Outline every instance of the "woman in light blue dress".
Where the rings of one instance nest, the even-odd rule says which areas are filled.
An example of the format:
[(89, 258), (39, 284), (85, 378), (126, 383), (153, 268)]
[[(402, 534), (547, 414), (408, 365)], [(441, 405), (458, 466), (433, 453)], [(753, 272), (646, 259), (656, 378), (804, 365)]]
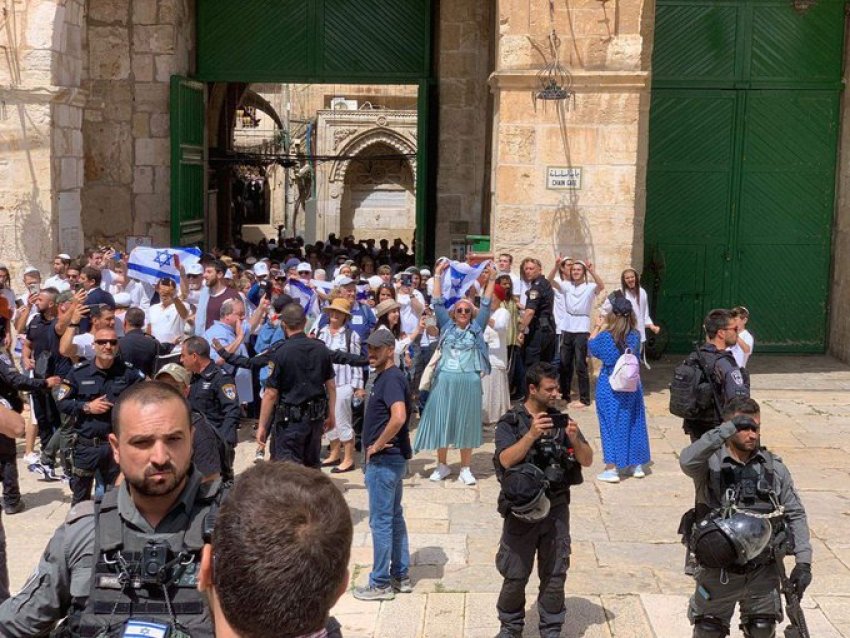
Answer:
[(437, 449), (438, 465), (430, 477), (434, 481), (444, 480), (452, 473), (447, 463), (448, 447), (460, 448), (461, 466), (458, 480), (468, 486), (477, 483), (470, 467), (472, 450), (482, 444), (482, 390), (481, 377), (490, 371), (489, 352), (483, 336), (489, 318), (496, 271), (489, 265), (485, 272), (488, 278), (487, 288), (481, 296), (481, 307), (473, 319), (474, 304), (467, 299), (457, 300), (449, 312), (442, 296), (441, 283), (442, 273), (450, 266), (447, 260), (435, 267), (433, 302), (440, 333), (440, 356), (431, 390), (417, 430), (413, 451)]

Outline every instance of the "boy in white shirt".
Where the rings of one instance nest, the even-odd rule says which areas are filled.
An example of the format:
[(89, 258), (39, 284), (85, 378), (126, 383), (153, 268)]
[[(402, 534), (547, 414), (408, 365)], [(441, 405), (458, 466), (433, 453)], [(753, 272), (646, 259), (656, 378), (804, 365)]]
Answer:
[(749, 312), (747, 307), (739, 306), (732, 309), (731, 313), (738, 326), (738, 336), (737, 343), (729, 349), (736, 361), (739, 368), (746, 368), (748, 360), (752, 353), (754, 345), (754, 337), (746, 328), (749, 318)]

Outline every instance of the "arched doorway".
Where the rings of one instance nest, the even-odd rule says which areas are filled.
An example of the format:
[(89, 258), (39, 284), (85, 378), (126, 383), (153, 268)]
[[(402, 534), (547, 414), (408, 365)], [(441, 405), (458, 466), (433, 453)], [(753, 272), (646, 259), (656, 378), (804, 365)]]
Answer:
[(399, 153), (386, 143), (379, 142), (369, 146), (352, 159), (345, 175), (340, 207), (340, 232), (342, 236), (353, 235), (358, 238), (365, 237), (392, 240), (398, 237), (410, 246), (416, 225), (415, 212), (416, 203), (414, 171), (409, 161), (401, 157), (392, 157)]

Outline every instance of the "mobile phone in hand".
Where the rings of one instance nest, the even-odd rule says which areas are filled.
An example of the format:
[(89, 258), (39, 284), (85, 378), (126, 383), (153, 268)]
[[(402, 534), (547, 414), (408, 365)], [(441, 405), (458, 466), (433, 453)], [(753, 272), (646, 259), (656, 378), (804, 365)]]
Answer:
[(569, 414), (558, 413), (549, 415), (553, 424), (553, 429), (561, 430), (565, 430), (569, 422)]

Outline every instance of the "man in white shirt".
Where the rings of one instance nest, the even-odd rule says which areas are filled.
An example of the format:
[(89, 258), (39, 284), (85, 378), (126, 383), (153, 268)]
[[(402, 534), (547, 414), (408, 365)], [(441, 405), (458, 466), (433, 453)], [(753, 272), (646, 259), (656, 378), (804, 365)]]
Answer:
[(400, 305), (400, 315), (401, 329), (404, 334), (409, 335), (413, 334), (418, 327), (425, 304), (424, 296), (419, 291), (412, 287), (412, 273), (406, 272), (402, 273), (396, 289), (397, 293), (396, 300)]
[[(579, 401), (571, 403), (571, 407), (580, 408), (590, 405), (590, 387), (587, 363), (587, 346), (591, 325), (590, 319), (596, 295), (604, 289), (604, 283), (596, 273), (592, 263), (575, 260), (570, 268), (569, 277), (566, 281), (554, 276), (556, 268), (550, 274), (550, 281), (554, 288), (563, 294), (566, 313), (562, 330), (560, 345), (560, 354), (562, 370), (562, 396), (568, 402), (570, 398), (573, 369), (576, 373), (579, 390)], [(560, 254), (556, 262), (556, 267), (565, 260)], [(588, 273), (594, 278), (594, 284), (587, 283)]]
[(185, 323), (190, 314), (189, 310), (176, 294), (176, 284), (172, 279), (164, 278), (159, 281), (156, 289), (160, 299), (160, 303), (151, 305), (147, 313), (148, 325), (146, 331), (162, 343), (176, 343), (184, 334)]
[(754, 345), (754, 337), (746, 328), (749, 318), (749, 312), (747, 308), (739, 305), (731, 310), (732, 319), (737, 322), (738, 330), (738, 334), (737, 343), (729, 349), (736, 361), (738, 367), (743, 368), (747, 367), (748, 360), (752, 353)]
[(59, 292), (63, 292), (70, 289), (70, 284), (67, 279), (66, 271), (71, 263), (71, 257), (66, 254), (62, 253), (53, 258), (53, 275), (44, 282), (44, 288), (53, 287)]
[[(497, 264), (498, 266), (498, 274), (508, 274), (511, 279), (514, 297), (518, 298), (525, 290), (523, 289), (521, 277), (512, 272), (513, 256), (508, 253), (503, 253), (498, 256)], [(523, 288), (527, 289), (527, 285)]]

